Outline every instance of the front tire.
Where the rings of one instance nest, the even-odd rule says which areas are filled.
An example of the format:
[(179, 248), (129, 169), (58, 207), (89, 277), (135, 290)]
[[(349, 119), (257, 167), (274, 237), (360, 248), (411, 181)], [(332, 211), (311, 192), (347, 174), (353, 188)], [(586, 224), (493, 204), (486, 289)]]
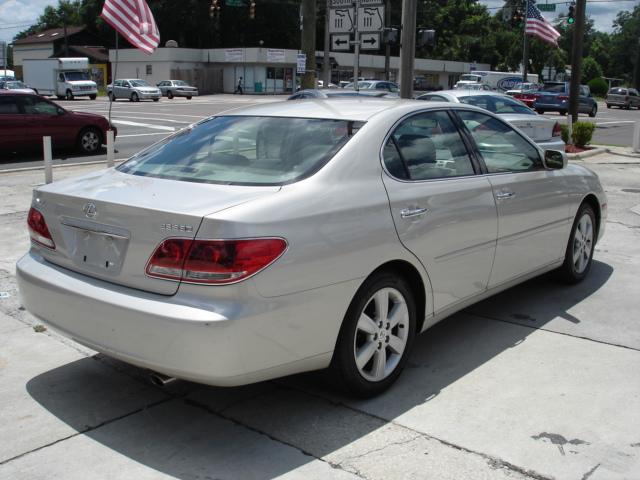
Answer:
[(339, 385), (350, 394), (362, 397), (370, 397), (379, 394), (391, 386), (400, 375), (411, 351), (416, 330), (416, 305), (411, 289), (405, 280), (396, 273), (383, 271), (372, 275), (359, 289), (350, 305), (343, 322), (330, 368)]
[(539, 114), (544, 114), (545, 112), (545, 110), (541, 109), (536, 109), (535, 111)]
[(93, 94), (89, 95), (90, 100), (96, 100), (97, 96), (96, 94)]
[(580, 283), (587, 275), (591, 267), (594, 249), (597, 238), (597, 232), (595, 214), (592, 207), (584, 202), (580, 207), (575, 217), (566, 251), (564, 264), (560, 267), (559, 272), (562, 280), (570, 284)]
[(131, 95), (131, 101), (136, 102), (140, 102), (138, 94), (135, 92), (134, 91)]
[(102, 143), (102, 135), (100, 131), (96, 128), (92, 127), (87, 127), (81, 131), (78, 137), (77, 143), (79, 151), (85, 154), (89, 154), (89, 155), (97, 153), (101, 147)]
[(67, 90), (65, 96), (66, 100), (74, 100), (74, 96), (71, 90)]
[(592, 118), (596, 116), (597, 112), (597, 107), (598, 106), (594, 105), (588, 115)]
[(109, 92), (108, 95), (108, 99), (109, 97), (110, 101), (114, 102), (116, 101), (116, 97), (114, 93), (113, 92)]
[(559, 115), (564, 116), (567, 114), (567, 111), (559, 111)]
[(167, 98), (169, 99), (173, 99), (174, 97), (174, 96), (171, 90), (170, 89), (167, 93)]

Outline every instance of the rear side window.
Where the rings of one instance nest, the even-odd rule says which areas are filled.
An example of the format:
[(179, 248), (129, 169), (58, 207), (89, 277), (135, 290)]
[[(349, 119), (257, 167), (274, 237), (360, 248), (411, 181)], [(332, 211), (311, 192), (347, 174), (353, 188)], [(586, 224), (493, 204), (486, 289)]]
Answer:
[(459, 97), (461, 103), (469, 104), (480, 107), (493, 113), (500, 114), (525, 114), (536, 115), (533, 111), (518, 101), (507, 97), (503, 97), (488, 95), (479, 95), (475, 96)]
[(471, 175), (475, 174), (472, 163), (465, 146), (457, 129), (445, 111), (419, 113), (405, 120), (395, 129), (385, 144), (383, 151), (383, 159), (388, 172), (394, 177), (407, 180), (424, 180)]
[(537, 149), (522, 137), (508, 125), (493, 117), (479, 112), (467, 111), (457, 111), (474, 140), (490, 173), (515, 172), (522, 172), (540, 170), (545, 169)]
[(0, 96), (0, 115), (5, 114), (18, 114), (19, 112), (17, 104), (15, 97), (9, 96)]
[(234, 116), (210, 118), (182, 131), (144, 150), (119, 167), (120, 171), (131, 174), (193, 182), (244, 185), (280, 185), (297, 181), (314, 173), (330, 160), (351, 138), (364, 123), (355, 121), (322, 119)]
[(418, 98), (419, 100), (434, 101), (448, 101), (445, 97), (438, 95), (423, 95)]

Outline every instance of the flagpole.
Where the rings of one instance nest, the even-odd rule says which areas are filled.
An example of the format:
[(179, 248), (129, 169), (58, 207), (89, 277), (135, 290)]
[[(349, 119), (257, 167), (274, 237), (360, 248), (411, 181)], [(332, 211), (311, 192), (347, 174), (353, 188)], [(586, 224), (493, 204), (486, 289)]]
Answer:
[(523, 29), (523, 58), (522, 62), (523, 64), (522, 69), (522, 73), (523, 83), (527, 81), (527, 73), (529, 57), (529, 42), (528, 37), (526, 32), (527, 20), (528, 22), (529, 5), (531, 0), (526, 0), (525, 7), (525, 19)]
[(115, 31), (115, 63), (114, 68), (112, 74), (112, 94), (109, 98), (109, 106), (108, 117), (109, 129), (112, 130), (111, 117), (111, 113), (114, 93), (115, 91), (115, 81), (117, 77), (118, 57), (118, 45), (119, 47), (118, 33), (119, 32)]

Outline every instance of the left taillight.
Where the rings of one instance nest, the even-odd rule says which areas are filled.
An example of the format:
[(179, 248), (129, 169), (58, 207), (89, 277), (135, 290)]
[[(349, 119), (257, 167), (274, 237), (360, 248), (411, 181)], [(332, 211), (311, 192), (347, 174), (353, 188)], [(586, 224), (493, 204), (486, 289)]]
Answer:
[(147, 264), (146, 274), (151, 277), (202, 284), (225, 284), (236, 283), (256, 274), (267, 267), (283, 254), (287, 247), (286, 240), (279, 238), (239, 239), (235, 240), (196, 240), (175, 238), (164, 240), (156, 249)]
[(51, 249), (55, 249), (55, 244), (52, 238), (44, 217), (41, 212), (31, 206), (28, 216), (27, 222), (31, 239), (33, 241), (41, 245)]
[(557, 122), (556, 122), (553, 128), (552, 133), (552, 137), (557, 137), (562, 136), (562, 130), (560, 124)]

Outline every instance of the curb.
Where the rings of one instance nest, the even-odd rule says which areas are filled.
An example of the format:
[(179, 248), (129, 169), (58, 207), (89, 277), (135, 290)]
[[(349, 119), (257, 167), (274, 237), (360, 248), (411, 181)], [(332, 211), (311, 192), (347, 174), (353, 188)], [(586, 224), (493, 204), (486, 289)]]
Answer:
[(584, 152), (576, 153), (567, 153), (566, 155), (569, 160), (580, 160), (588, 158), (603, 153), (609, 153), (616, 154), (603, 147), (596, 147), (596, 148)]
[[(105, 164), (106, 166), (107, 160), (99, 160), (97, 161), (82, 162), (76, 163), (64, 164), (52, 165), (53, 169), (73, 167), (83, 166), (88, 165), (88, 166), (93, 165)], [(11, 173), (27, 172), (32, 171), (44, 170), (44, 165), (42, 166), (27, 167), (8, 169), (0, 170), (0, 174)], [(115, 159), (113, 164), (117, 164), (125, 161), (127, 159)]]

